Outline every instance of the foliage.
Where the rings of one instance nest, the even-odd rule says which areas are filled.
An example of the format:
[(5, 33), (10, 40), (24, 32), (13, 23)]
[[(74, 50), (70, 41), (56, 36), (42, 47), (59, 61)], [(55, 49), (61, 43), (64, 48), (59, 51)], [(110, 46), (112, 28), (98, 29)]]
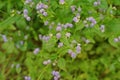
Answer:
[(58, 80), (120, 80), (120, 63), (120, 6), (120, 0), (4, 0), (0, 0), (0, 72), (0, 80)]

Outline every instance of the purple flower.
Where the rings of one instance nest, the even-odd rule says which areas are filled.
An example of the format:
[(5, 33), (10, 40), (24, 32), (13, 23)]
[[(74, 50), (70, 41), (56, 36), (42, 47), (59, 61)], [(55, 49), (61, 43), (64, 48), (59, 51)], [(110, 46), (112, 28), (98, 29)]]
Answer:
[(30, 76), (26, 76), (25, 75), (24, 80), (31, 80), (31, 77)]
[(76, 48), (76, 53), (80, 53), (81, 52), (81, 48), (80, 45), (77, 45)]
[(81, 8), (79, 6), (77, 10), (79, 11), (77, 12), (81, 12)]
[(28, 10), (26, 9), (24, 9), (23, 12), (24, 15), (27, 15), (28, 14)]
[(72, 28), (73, 26), (74, 25), (70, 23), (66, 24), (68, 25), (68, 27)]
[(49, 6), (42, 3), (38, 3), (36, 7), (37, 10), (43, 9), (47, 9), (48, 7)]
[(73, 12), (74, 12), (76, 8), (76, 6), (75, 5), (71, 6), (72, 13)]
[(62, 29), (62, 27), (61, 26), (57, 26), (56, 31), (61, 31)]
[(20, 64), (18, 64), (17, 63), (16, 68), (19, 68), (20, 66)]
[(119, 42), (119, 39), (118, 38), (114, 38), (114, 42)]
[(26, 0), (25, 3), (28, 4), (32, 2), (32, 0)]
[(95, 6), (99, 5), (98, 4), (95, 0), (94, 5)]
[(42, 14), (43, 16), (47, 16), (48, 15), (45, 9), (49, 8), (48, 7), (48, 6), (42, 3), (38, 3), (36, 7), (37, 12)]
[(50, 58), (49, 60), (43, 61), (43, 64), (46, 65), (50, 64), (51, 62)]
[(73, 21), (77, 23), (78, 21), (79, 23), (79, 18), (78, 17), (74, 17), (73, 20)]
[(39, 48), (35, 48), (33, 52), (34, 54), (38, 54), (40, 50)]
[(68, 53), (72, 58), (76, 58), (76, 53), (75, 53), (70, 49), (69, 48)]
[[(89, 26), (92, 27), (97, 23), (95, 19), (93, 17), (89, 17), (87, 18), (86, 19), (84, 22), (86, 28), (87, 27)], [(89, 21), (90, 24), (88, 24)]]
[(94, 6), (96, 6), (100, 5), (100, 1), (98, 1), (100, 0), (96, 1), (92, 4), (94, 4)]
[(73, 52), (72, 54), (71, 52), (71, 57), (74, 58), (76, 58), (76, 54)]
[(8, 41), (6, 35), (2, 35), (2, 37), (5, 43), (6, 42)]
[(49, 63), (51, 63), (51, 60), (49, 59), (46, 61)]
[(73, 52), (70, 48), (68, 51), (68, 54), (72, 54)]
[(45, 5), (45, 3), (43, 8), (46, 9), (48, 8), (48, 5)]
[(28, 15), (28, 11), (29, 10), (25, 9), (23, 11), (24, 18), (28, 21), (32, 20), (31, 19)]
[(100, 27), (101, 32), (104, 32), (105, 31), (105, 27), (106, 26), (102, 25)]
[(28, 16), (27, 18), (26, 16), (26, 20), (29, 21), (32, 19)]
[(55, 80), (59, 80), (59, 78), (55, 76), (54, 79)]
[(67, 35), (65, 36), (69, 38), (71, 35), (71, 34), (67, 32), (65, 35)]
[(63, 45), (63, 43), (61, 42), (58, 43), (58, 48), (62, 47)]
[(74, 25), (70, 23), (66, 23), (64, 26), (64, 28), (70, 27), (71, 29), (73, 26)]
[(54, 76), (54, 80), (59, 80), (60, 76), (59, 72), (57, 71), (52, 71), (52, 75)]
[(52, 75), (54, 76), (58, 76), (59, 74), (59, 72), (57, 71), (52, 71)]
[(45, 11), (45, 9), (41, 9), (40, 8), (39, 13), (42, 13), (42, 15)]
[(49, 63), (47, 61), (43, 61), (43, 64), (46, 65)]
[(59, 0), (59, 4), (64, 4), (66, 2), (63, 0)]
[(57, 39), (60, 39), (61, 37), (61, 33), (57, 33), (56, 36)]
[(85, 41), (86, 45), (87, 44), (90, 42), (87, 38)]
[(43, 15), (46, 16), (48, 15), (47, 12), (43, 12)]
[(45, 26), (49, 24), (48, 20), (47, 22), (46, 20), (44, 23)]
[(50, 36), (43, 36), (42, 39), (44, 41), (48, 41), (50, 38)]
[(39, 10), (43, 8), (44, 8), (44, 4), (42, 3), (38, 3), (36, 7), (37, 10)]

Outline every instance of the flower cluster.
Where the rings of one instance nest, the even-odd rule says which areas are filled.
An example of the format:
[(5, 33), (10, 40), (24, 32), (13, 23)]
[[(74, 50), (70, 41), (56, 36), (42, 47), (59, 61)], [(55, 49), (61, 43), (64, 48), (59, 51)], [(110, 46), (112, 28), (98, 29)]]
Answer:
[(50, 58), (49, 60), (47, 60), (43, 61), (43, 64), (46, 65), (50, 64), (51, 62)]
[(29, 10), (25, 9), (23, 11), (24, 18), (28, 21), (32, 20), (31, 19), (28, 15), (28, 11)]
[(76, 7), (77, 6), (73, 5), (70, 7), (72, 12), (74, 12), (76, 9)]
[(50, 39), (50, 36), (44, 36), (46, 35), (42, 36), (40, 33), (39, 38), (40, 40), (47, 41)]
[(67, 29), (68, 28), (72, 28), (73, 26), (73, 24), (71, 23), (66, 23), (64, 24), (58, 23), (56, 29), (56, 31), (62, 31), (62, 28)]
[(72, 12), (75, 13), (75, 17), (73, 17), (73, 22), (77, 23), (78, 21), (79, 23), (80, 17), (81, 7), (78, 7), (78, 8), (74, 5), (73, 5), (70, 7)]
[(81, 53), (81, 47), (79, 43), (75, 48), (75, 51), (74, 51), (70, 49), (69, 48), (68, 53), (72, 58), (76, 58), (77, 54)]
[(25, 75), (24, 80), (31, 80), (31, 77), (30, 76), (26, 76)]
[(72, 58), (76, 58), (76, 53), (74, 52), (70, 49), (69, 48), (68, 53)]
[(26, 0), (25, 3), (26, 4), (28, 4), (32, 2), (32, 0)]
[(59, 23), (56, 28), (56, 31), (61, 31), (62, 29), (62, 24)]
[(120, 36), (116, 37), (118, 38), (114, 38), (114, 42), (120, 42)]
[(70, 38), (71, 35), (72, 34), (68, 32), (64, 35), (69, 38)]
[(96, 6), (100, 5), (100, 0), (96, 1), (93, 3), (95, 7)]
[(46, 11), (46, 10), (48, 7), (49, 6), (42, 3), (38, 3), (36, 7), (37, 13), (39, 13), (43, 15), (43, 16), (47, 16), (48, 15)]
[(63, 27), (66, 29), (67, 28), (72, 28), (73, 26), (73, 24), (71, 23), (66, 23), (66, 25), (65, 23)]
[(58, 48), (62, 47), (63, 45), (63, 43), (61, 42), (58, 43)]
[(34, 54), (38, 54), (40, 50), (39, 48), (35, 48), (33, 52)]
[(81, 47), (79, 43), (76, 47), (76, 52), (78, 55), (81, 51)]
[(80, 14), (78, 12), (74, 18), (73, 17), (73, 22), (77, 23), (78, 21), (79, 23), (80, 18)]
[(79, 12), (81, 12), (81, 7), (78, 7), (78, 8), (74, 5), (73, 5), (70, 7), (72, 12), (75, 12), (77, 10)]
[(57, 71), (52, 71), (52, 75), (54, 76), (54, 80), (59, 80), (60, 76), (59, 72)]
[(61, 33), (57, 33), (56, 36), (57, 39), (60, 39), (61, 37)]
[(9, 41), (8, 40), (6, 36), (7, 35), (2, 35), (3, 41), (5, 42)]
[(66, 2), (63, 0), (59, 0), (59, 4), (64, 4)]
[(93, 17), (89, 17), (87, 18), (85, 19), (87, 20), (84, 20), (85, 27), (90, 27), (88, 26), (92, 27), (97, 23), (95, 19)]

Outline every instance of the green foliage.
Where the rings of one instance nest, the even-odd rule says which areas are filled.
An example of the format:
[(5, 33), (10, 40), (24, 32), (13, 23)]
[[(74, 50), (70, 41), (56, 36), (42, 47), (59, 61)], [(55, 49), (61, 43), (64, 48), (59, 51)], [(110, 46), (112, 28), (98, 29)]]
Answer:
[[(52, 80), (56, 77), (58, 77), (58, 80), (120, 80), (120, 63), (120, 6), (120, 0), (62, 0), (65, 2), (60, 2), (60, 0), (33, 0), (27, 3), (28, 0), (1, 0), (0, 3), (0, 72), (0, 80)], [(53, 75), (53, 71), (59, 72)], [(40, 4), (42, 4), (42, 8), (41, 10)], [(30, 79), (24, 79), (27, 78), (32, 78)]]

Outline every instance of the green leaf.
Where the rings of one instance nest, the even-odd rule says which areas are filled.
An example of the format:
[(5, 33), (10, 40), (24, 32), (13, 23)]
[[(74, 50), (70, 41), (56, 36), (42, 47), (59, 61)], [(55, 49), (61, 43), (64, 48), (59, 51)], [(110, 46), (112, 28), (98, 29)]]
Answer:
[(105, 9), (109, 8), (108, 7), (108, 4), (106, 0), (101, 0), (100, 8)]
[(120, 19), (116, 19), (112, 18), (114, 19), (107, 20), (105, 24), (106, 24), (106, 31), (105, 32), (106, 36), (111, 37), (111, 35), (120, 35)]
[(49, 52), (53, 51), (57, 40), (56, 39), (54, 36), (50, 38), (51, 39), (47, 41), (43, 41), (43, 46), (42, 44), (43, 48), (43, 49), (47, 50)]
[(64, 58), (60, 58), (58, 61), (58, 67), (63, 70), (66, 71), (66, 62)]
[(19, 74), (21, 71), (21, 67), (17, 67), (19, 68), (16, 68), (16, 72)]
[(110, 36), (108, 40), (111, 45), (117, 48), (118, 48), (118, 46), (117, 42), (114, 42), (114, 40), (115, 36), (113, 34), (111, 37)]
[(84, 25), (82, 21), (81, 21), (77, 24), (76, 25), (75, 31), (80, 30), (85, 27), (84, 26)]
[(15, 47), (13, 42), (5, 42), (7, 43), (3, 43), (2, 47), (5, 51), (6, 50), (7, 53), (12, 53), (16, 51)]
[(4, 30), (5, 29), (9, 29), (10, 24), (11, 25), (19, 19), (19, 16), (12, 16), (10, 17), (5, 20), (1, 22), (0, 23), (0, 31)]

